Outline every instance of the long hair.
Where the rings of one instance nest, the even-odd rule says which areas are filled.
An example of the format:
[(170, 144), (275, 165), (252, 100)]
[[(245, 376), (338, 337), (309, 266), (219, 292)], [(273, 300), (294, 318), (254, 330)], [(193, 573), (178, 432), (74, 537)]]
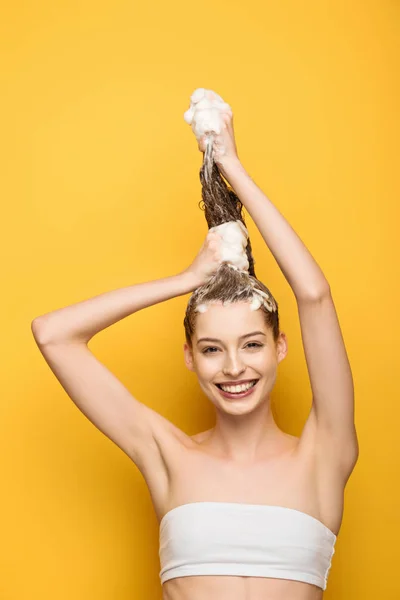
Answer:
[[(206, 283), (195, 290), (188, 301), (184, 321), (185, 334), (188, 345), (192, 348), (192, 337), (194, 333), (197, 313), (196, 309), (199, 304), (206, 304), (212, 302), (222, 302), (226, 304), (243, 301), (251, 301), (254, 296), (254, 289), (257, 288), (266, 294), (268, 299), (261, 305), (266, 324), (272, 331), (275, 343), (279, 335), (279, 323), (278, 304), (267, 287), (256, 278), (254, 266), (255, 262), (253, 257), (250, 239), (248, 239), (246, 251), (249, 264), (249, 272), (247, 273), (236, 270), (224, 263), (221, 264), (216, 272)], [(220, 225), (226, 222), (239, 220), (246, 226), (243, 214), (243, 204), (232, 189), (228, 187), (221, 175), (217, 165), (206, 151), (200, 173), (200, 179), (202, 187), (202, 199), (199, 203), (200, 209), (204, 210), (208, 228)]]

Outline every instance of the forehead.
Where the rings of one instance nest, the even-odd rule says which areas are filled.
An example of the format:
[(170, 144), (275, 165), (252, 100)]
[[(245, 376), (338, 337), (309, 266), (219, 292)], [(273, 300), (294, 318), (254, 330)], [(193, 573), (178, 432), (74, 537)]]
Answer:
[(239, 302), (223, 306), (222, 303), (208, 305), (205, 313), (197, 313), (195, 333), (194, 336), (196, 340), (202, 337), (212, 337), (221, 339), (236, 338), (252, 331), (259, 330), (268, 333), (263, 314), (261, 310), (251, 310), (249, 302)]

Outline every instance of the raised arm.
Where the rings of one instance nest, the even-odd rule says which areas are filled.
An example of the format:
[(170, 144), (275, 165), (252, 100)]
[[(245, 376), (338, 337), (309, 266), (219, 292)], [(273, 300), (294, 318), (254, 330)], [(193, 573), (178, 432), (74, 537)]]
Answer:
[(96, 358), (88, 348), (88, 343), (95, 334), (121, 319), (145, 307), (191, 291), (193, 279), (189, 276), (180, 275), (146, 283), (142, 283), (102, 294), (98, 296), (38, 317), (32, 323), (32, 331), (39, 349), (50, 368), (68, 395), (80, 411), (103, 433), (127, 454), (143, 472), (147, 469), (150, 460), (153, 465), (158, 459), (158, 443), (178, 433), (173, 424), (154, 411), (137, 400), (109, 369)]
[(250, 177), (237, 156), (233, 129), (232, 114), (227, 114), (221, 137), (215, 140), (215, 159), (221, 172), (235, 192), (252, 218), (294, 293), (297, 302), (304, 349), (313, 396), (311, 412), (305, 430), (309, 431), (313, 429), (333, 461), (340, 463), (344, 473), (351, 471), (358, 457), (358, 444), (354, 420), (354, 397), (353, 378), (331, 292), (330, 286), (319, 266), (299, 237), (284, 217)]
[(181, 273), (181, 274), (149, 282), (137, 284), (104, 293), (100, 295), (37, 317), (32, 323), (32, 331), (37, 342), (42, 346), (54, 345), (65, 342), (83, 343), (87, 344), (94, 335), (126, 317), (142, 309), (195, 290), (196, 280), (191, 273)]
[(89, 350), (88, 343), (95, 334), (133, 313), (160, 302), (191, 292), (204, 282), (204, 278), (219, 266), (219, 261), (214, 261), (215, 249), (215, 235), (209, 234), (193, 263), (184, 271), (177, 275), (108, 292), (38, 317), (31, 323), (32, 331), (37, 344), (48, 365), (78, 409), (100, 430), (115, 443), (142, 469), (146, 469), (148, 459), (154, 462), (161, 448), (165, 448), (172, 439), (180, 436), (182, 432), (166, 419), (134, 398), (123, 385)]

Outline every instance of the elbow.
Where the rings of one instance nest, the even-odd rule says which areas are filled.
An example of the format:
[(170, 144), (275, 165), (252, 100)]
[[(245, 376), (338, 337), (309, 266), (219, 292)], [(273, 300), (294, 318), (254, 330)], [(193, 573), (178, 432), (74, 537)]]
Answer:
[(42, 346), (50, 342), (48, 323), (46, 316), (40, 316), (34, 319), (31, 324), (31, 329), (33, 336), (35, 340), (38, 345)]
[(325, 282), (323, 285), (315, 289), (313, 292), (312, 298), (317, 301), (319, 301), (331, 296), (331, 289), (328, 282)]
[(83, 335), (77, 336), (72, 336), (68, 331), (67, 333), (59, 328), (55, 328), (51, 316), (44, 315), (34, 319), (31, 324), (31, 330), (34, 338), (38, 346), (42, 347), (44, 346), (58, 344), (83, 343), (87, 344), (91, 337), (84, 337)]
[(313, 288), (309, 288), (301, 293), (296, 295), (298, 300), (309, 302), (318, 302), (323, 300), (326, 298), (331, 297), (331, 289), (329, 284), (327, 281), (322, 284)]
[(43, 330), (44, 330), (43, 323), (43, 318), (41, 317), (36, 317), (31, 323), (31, 329), (33, 336), (35, 340), (38, 344), (42, 344), (44, 339), (44, 335)]

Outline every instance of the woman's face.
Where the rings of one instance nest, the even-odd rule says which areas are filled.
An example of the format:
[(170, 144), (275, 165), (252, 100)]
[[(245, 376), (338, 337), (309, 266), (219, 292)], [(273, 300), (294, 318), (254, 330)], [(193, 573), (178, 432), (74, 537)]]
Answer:
[[(250, 302), (241, 302), (223, 306), (222, 303), (208, 305), (206, 313), (198, 313), (196, 320), (196, 328), (192, 340), (193, 350), (185, 343), (184, 347), (185, 361), (188, 368), (196, 373), (201, 387), (206, 395), (216, 407), (220, 407), (225, 412), (234, 413), (251, 410), (268, 398), (276, 379), (278, 363), (286, 356), (287, 350), (286, 335), (281, 333), (277, 342), (274, 341), (271, 329), (267, 328), (261, 310), (250, 310)], [(252, 392), (248, 396), (228, 398), (223, 395), (217, 384), (244, 381), (258, 380)]]

